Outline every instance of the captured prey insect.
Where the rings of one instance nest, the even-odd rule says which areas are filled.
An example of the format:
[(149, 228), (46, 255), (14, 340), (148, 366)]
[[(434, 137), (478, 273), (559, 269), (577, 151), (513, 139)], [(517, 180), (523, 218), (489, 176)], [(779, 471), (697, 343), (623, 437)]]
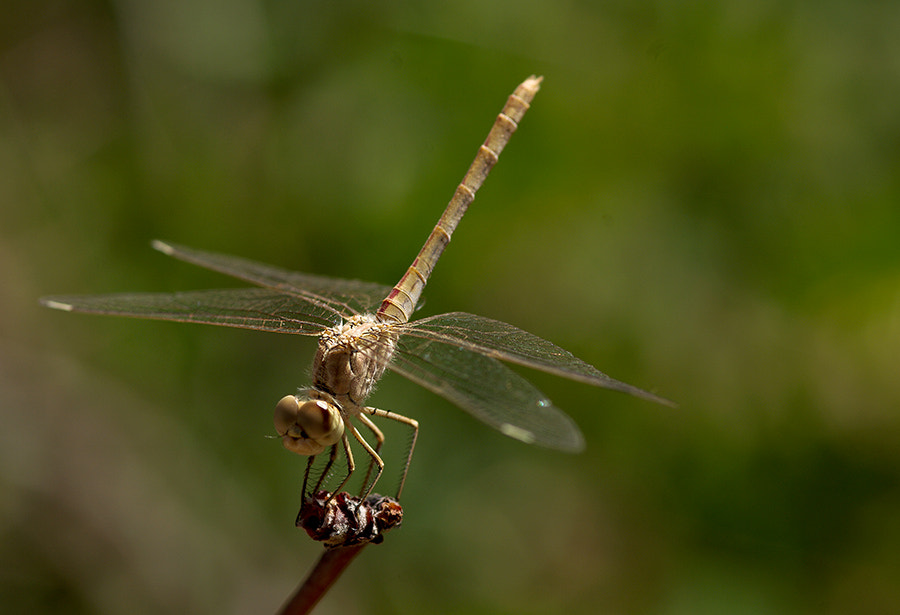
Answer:
[[(412, 456), (418, 424), (413, 418), (364, 405), (368, 396), (387, 368), (442, 396), (504, 434), (524, 442), (566, 451), (581, 451), (585, 440), (576, 425), (535, 387), (500, 362), (506, 361), (667, 405), (672, 402), (612, 378), (550, 342), (503, 322), (459, 311), (409, 321), (430, 274), (466, 210), (538, 92), (542, 78), (531, 76), (516, 88), (501, 111), (458, 188), (415, 260), (394, 288), (371, 283), (330, 278), (288, 271), (237, 257), (206, 252), (157, 241), (152, 246), (167, 255), (256, 284), (259, 288), (164, 293), (45, 297), (43, 305), (62, 310), (219, 325), (319, 337), (312, 372), (312, 386), (298, 395), (287, 395), (276, 404), (274, 424), (285, 448), (310, 458), (304, 481), (304, 498), (319, 491), (323, 477), (315, 485), (307, 485), (315, 456), (330, 451), (324, 476), (341, 453), (346, 457), (346, 477), (332, 493), (340, 492), (356, 468), (349, 438), (358, 442), (370, 459), (359, 497), (365, 500), (385, 469), (380, 453), (386, 437), (370, 417), (388, 418), (408, 425), (413, 434), (396, 494), (399, 498)], [(374, 446), (362, 436), (355, 423), (364, 426), (374, 437)]]

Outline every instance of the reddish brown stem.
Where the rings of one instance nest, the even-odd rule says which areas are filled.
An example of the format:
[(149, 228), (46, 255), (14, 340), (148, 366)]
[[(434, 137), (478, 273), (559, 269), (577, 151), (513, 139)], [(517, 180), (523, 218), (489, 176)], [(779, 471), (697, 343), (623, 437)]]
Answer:
[(280, 615), (304, 615), (310, 613), (315, 606), (337, 580), (346, 568), (366, 545), (365, 544), (330, 549), (326, 549), (313, 569), (291, 598), (286, 602), (280, 611)]

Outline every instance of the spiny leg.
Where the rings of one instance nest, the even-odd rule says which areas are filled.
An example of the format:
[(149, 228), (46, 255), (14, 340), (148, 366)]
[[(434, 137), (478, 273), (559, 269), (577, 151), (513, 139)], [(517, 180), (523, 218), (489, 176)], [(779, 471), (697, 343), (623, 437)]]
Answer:
[(410, 443), (407, 458), (401, 476), (397, 492), (396, 497), (399, 500), (411, 462), (415, 445), (417, 438), (419, 426), (417, 421), (403, 415), (388, 411), (369, 407), (363, 409), (371, 415), (390, 419), (408, 426), (412, 429), (412, 438)]
[[(331, 470), (338, 456), (338, 451), (337, 444), (331, 446), (330, 450), (329, 459), (318, 478), (315, 486), (310, 495), (313, 495), (319, 491)], [(308, 470), (311, 468), (313, 459), (311, 458)]]
[[(351, 449), (349, 440), (345, 432), (341, 438), (347, 459), (347, 474), (343, 480), (333, 492), (331, 496), (326, 503), (326, 505), (341, 491), (350, 479), (355, 469), (355, 461)], [(358, 439), (359, 436), (355, 429), (349, 421), (345, 419), (346, 427), (349, 427), (355, 434)]]
[[(374, 448), (375, 453), (379, 455), (385, 440), (383, 432), (364, 414), (359, 414), (358, 417), (362, 424), (369, 428), (377, 442)], [(375, 466), (375, 458), (371, 457), (369, 462), (367, 471), (363, 483), (363, 491), (366, 491), (366, 488), (369, 483), (369, 479)], [(372, 483), (372, 488), (374, 488), (375, 480)]]
[[(311, 455), (308, 460), (307, 467), (304, 476), (301, 494), (303, 503), (295, 521), (295, 525), (299, 527), (301, 524), (304, 506), (313, 499), (314, 492), (318, 490), (318, 482), (317, 487), (313, 492), (309, 493), (307, 491), (307, 487), (310, 474), (312, 470), (313, 464), (316, 457), (315, 455)], [(330, 463), (334, 460), (332, 459), (329, 463)], [(320, 477), (319, 484), (321, 481)]]
[(372, 448), (355, 427), (348, 420), (347, 426), (356, 439), (363, 447), (370, 456), (372, 460), (378, 467), (375, 477), (369, 485), (364, 484), (360, 497), (361, 502), (365, 500), (371, 492), (384, 470), (384, 462), (376, 451)]
[[(318, 478), (315, 486), (311, 491), (307, 491), (308, 482), (313, 466), (315, 460), (317, 456), (313, 455), (309, 457), (302, 488), (302, 498), (305, 503), (312, 500), (314, 495), (318, 492), (323, 482), (330, 471), (337, 457), (337, 445), (333, 445), (330, 450), (329, 459)], [(301, 522), (301, 518), (303, 514), (303, 507), (301, 507), (295, 523), (299, 526)]]
[(316, 455), (311, 455), (308, 460), (307, 467), (304, 476), (301, 494), (303, 499), (306, 500), (308, 496), (307, 493), (307, 487), (309, 478), (313, 465)]
[[(308, 492), (307, 489), (309, 479), (317, 455), (310, 455), (304, 477), (303, 484), (301, 492), (305, 507), (307, 502), (312, 501), (315, 495), (320, 489), (336, 460), (338, 452), (337, 444), (330, 446), (329, 458), (318, 478), (314, 488)], [(303, 507), (301, 507), (295, 522), (296, 526), (301, 526), (301, 521), (303, 514)], [(334, 494), (327, 500), (330, 502)]]

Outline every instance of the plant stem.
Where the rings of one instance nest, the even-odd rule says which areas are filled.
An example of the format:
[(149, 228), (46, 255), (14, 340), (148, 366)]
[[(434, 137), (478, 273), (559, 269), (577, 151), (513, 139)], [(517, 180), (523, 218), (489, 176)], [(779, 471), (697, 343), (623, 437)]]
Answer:
[(280, 615), (304, 615), (310, 613), (315, 606), (341, 575), (345, 569), (368, 543), (358, 545), (329, 549), (325, 550), (314, 568), (279, 612)]

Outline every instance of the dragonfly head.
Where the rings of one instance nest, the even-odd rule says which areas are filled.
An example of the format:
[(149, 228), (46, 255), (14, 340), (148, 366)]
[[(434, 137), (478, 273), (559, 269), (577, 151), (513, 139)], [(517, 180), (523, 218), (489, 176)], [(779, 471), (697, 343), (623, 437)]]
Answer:
[(303, 401), (295, 395), (287, 395), (277, 403), (274, 414), (274, 422), (277, 433), (282, 437), (283, 446), (290, 451), (307, 456), (316, 455), (340, 441), (343, 435), (344, 425), (339, 409), (333, 404), (321, 399)]

